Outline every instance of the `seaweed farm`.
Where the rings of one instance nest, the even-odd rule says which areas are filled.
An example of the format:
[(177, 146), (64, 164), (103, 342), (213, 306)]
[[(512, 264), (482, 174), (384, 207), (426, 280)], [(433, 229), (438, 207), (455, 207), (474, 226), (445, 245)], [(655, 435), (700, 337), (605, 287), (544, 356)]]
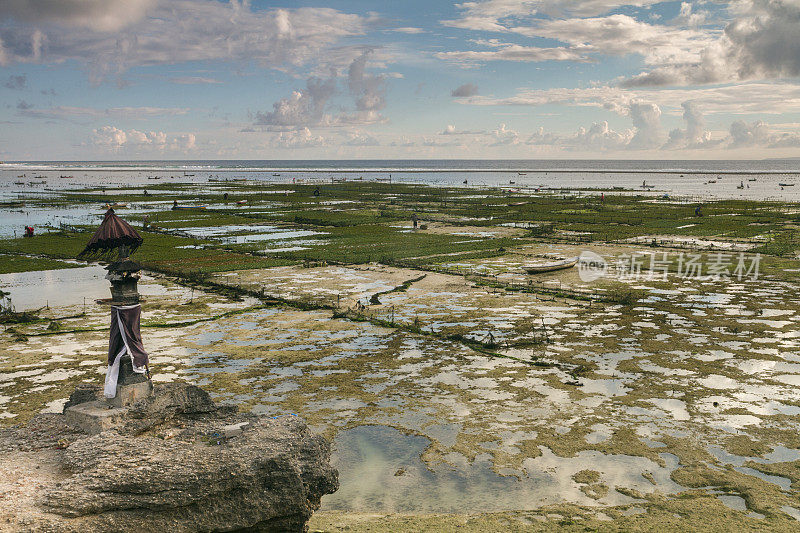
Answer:
[[(116, 188), (88, 184), (33, 194), (17, 193), (0, 204), (0, 287), (4, 296), (0, 342), (0, 426), (24, 424), (39, 412), (60, 412), (73, 388), (82, 383), (103, 383), (108, 345), (108, 282), (103, 264), (76, 260), (110, 203), (145, 239), (132, 257), (142, 264), (142, 335), (155, 383), (183, 381), (204, 387), (218, 401), (255, 414), (301, 416), (315, 432), (332, 441), (341, 486), (310, 520), (311, 531), (496, 530), (654, 531), (663, 528), (725, 530), (798, 530), (800, 524), (800, 210), (795, 203), (764, 199), (707, 199), (701, 202), (634, 190), (433, 186), (413, 183), (364, 180), (268, 182), (244, 178), (240, 181), (168, 180)], [(568, 268), (545, 268), (572, 258), (578, 262)], [(35, 225), (34, 237), (22, 237), (23, 224)]]

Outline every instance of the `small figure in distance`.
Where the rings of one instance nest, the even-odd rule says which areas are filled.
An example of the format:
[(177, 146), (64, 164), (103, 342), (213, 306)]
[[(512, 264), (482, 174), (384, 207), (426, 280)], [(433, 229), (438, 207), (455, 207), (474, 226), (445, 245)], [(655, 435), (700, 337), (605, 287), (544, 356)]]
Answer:
[(695, 209), (695, 215), (699, 217), (703, 216), (702, 211), (702, 205), (698, 205)]

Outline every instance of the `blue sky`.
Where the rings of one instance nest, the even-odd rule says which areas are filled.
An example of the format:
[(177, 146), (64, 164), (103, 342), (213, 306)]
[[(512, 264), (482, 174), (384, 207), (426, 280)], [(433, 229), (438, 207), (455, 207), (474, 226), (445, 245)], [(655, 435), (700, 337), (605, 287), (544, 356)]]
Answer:
[(800, 141), (800, 0), (755, 0), (680, 2), (645, 0), (478, 0), (456, 3), (438, 0), (366, 1), (223, 2), (204, 0), (4, 0), (0, 8), (0, 160), (108, 159), (523, 158), (617, 158), (646, 159), (799, 157)]

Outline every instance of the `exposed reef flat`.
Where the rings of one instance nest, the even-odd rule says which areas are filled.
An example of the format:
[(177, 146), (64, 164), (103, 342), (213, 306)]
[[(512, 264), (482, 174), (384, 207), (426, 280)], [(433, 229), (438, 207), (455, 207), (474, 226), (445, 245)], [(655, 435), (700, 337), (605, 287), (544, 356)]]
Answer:
[[(67, 424), (67, 419), (61, 414), (40, 414), (24, 426), (0, 429), (0, 531), (94, 532), (135, 531), (149, 532), (178, 531), (229, 531), (233, 530), (302, 532), (322, 496), (338, 489), (337, 472), (329, 465), (330, 445), (324, 438), (312, 435), (302, 420), (294, 416), (269, 418), (237, 413), (234, 406), (217, 406), (204, 391), (196, 386), (176, 383), (157, 386), (153, 396), (130, 406), (114, 428), (90, 436)], [(94, 390), (83, 388), (73, 395), (70, 404), (79, 406), (95, 398)]]

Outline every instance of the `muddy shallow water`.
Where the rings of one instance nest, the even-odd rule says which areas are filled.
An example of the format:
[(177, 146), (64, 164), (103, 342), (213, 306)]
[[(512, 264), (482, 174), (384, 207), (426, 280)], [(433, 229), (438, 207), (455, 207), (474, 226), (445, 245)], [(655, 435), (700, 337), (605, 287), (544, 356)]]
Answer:
[[(387, 292), (422, 274), (405, 268), (286, 267), (220, 274), (214, 280), (288, 298), (354, 309), (361, 302), (367, 322), (333, 318), (328, 310), (304, 311), (288, 307), (256, 308), (257, 300), (235, 302), (218, 295), (190, 290), (162, 277), (144, 278), (144, 337), (157, 381), (188, 380), (209, 389), (217, 400), (268, 415), (293, 413), (305, 418), (314, 430), (334, 440), (334, 462), (341, 468), (341, 490), (323, 499), (323, 509), (368, 512), (472, 512), (531, 509), (565, 501), (589, 508), (645, 505), (661, 496), (700, 489), (738, 512), (789, 517), (797, 499), (792, 467), (800, 462), (798, 424), (800, 413), (800, 347), (797, 334), (800, 309), (792, 285), (764, 280), (744, 283), (677, 279), (631, 283), (647, 294), (636, 305), (594, 304), (532, 293), (495, 291), (456, 276), (430, 272), (401, 291)], [(43, 410), (57, 410), (76, 383), (102, 380), (108, 310), (92, 303), (83, 318), (62, 321), (63, 334), (38, 336), (48, 323), (16, 328), (30, 334), (25, 342), (4, 334), (0, 342), (0, 424), (12, 424)], [(82, 307), (82, 296), (107, 292), (102, 269), (90, 268), (15, 275), (12, 298), (18, 309), (46, 298), (52, 317), (66, 316)], [(500, 344), (482, 353), (448, 337), (456, 333), (478, 341), (491, 333)], [(477, 260), (468, 264), (513, 272), (520, 258), (511, 254), (507, 259)], [(572, 271), (546, 277), (565, 285), (581, 283)], [(398, 325), (420, 327), (421, 334), (390, 326), (389, 317)], [(69, 332), (72, 327), (89, 325), (94, 331)], [(217, 316), (232, 309), (242, 312), (232, 316)], [(170, 326), (191, 318), (202, 322)]]

